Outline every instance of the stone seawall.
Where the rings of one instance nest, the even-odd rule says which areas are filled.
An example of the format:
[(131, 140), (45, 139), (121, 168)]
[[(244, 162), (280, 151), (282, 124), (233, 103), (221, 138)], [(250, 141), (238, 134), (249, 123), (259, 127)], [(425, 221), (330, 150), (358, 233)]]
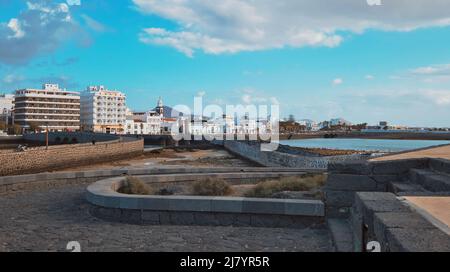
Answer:
[(144, 143), (142, 139), (134, 139), (130, 141), (117, 140), (98, 143), (94, 145), (91, 143), (66, 145), (50, 146), (47, 151), (45, 147), (30, 148), (26, 151), (22, 152), (10, 152), (0, 154), (0, 176), (16, 175), (23, 174), (29, 174), (47, 171), (58, 170), (65, 168), (84, 165), (88, 165), (93, 163), (110, 161), (142, 153), (144, 148)]
[(227, 150), (231, 152), (263, 166), (272, 167), (280, 166), (285, 167), (311, 169), (318, 169), (323, 170), (327, 169), (329, 163), (334, 162), (359, 161), (369, 159), (368, 155), (360, 155), (360, 154), (336, 156), (315, 156), (306, 154), (304, 155), (295, 155), (277, 151), (271, 152), (265, 152), (261, 151), (260, 144), (255, 142), (235, 141), (223, 141), (223, 145)]

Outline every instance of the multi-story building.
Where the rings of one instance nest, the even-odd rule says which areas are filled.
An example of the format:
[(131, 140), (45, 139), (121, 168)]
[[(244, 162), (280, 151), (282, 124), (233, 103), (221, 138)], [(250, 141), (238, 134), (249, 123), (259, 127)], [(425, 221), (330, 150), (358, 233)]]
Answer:
[(14, 123), (20, 126), (24, 130), (44, 130), (48, 128), (51, 131), (75, 131), (80, 129), (80, 96), (78, 92), (72, 92), (61, 89), (57, 84), (44, 84), (42, 89), (24, 89), (15, 91), (14, 108)]
[(90, 86), (82, 93), (81, 100), (81, 124), (82, 130), (96, 132), (112, 134), (121, 134), (125, 132), (126, 118), (126, 96), (121, 92), (108, 90), (103, 86)]
[(162, 115), (161, 115), (155, 111), (141, 112), (134, 112), (128, 111), (127, 113), (125, 130), (125, 134), (140, 135), (157, 135), (161, 133)]
[(3, 94), (5, 95), (0, 95), (0, 122), (5, 123), (3, 124), (10, 125), (12, 122), (12, 114), (14, 106), (14, 95), (10, 94)]

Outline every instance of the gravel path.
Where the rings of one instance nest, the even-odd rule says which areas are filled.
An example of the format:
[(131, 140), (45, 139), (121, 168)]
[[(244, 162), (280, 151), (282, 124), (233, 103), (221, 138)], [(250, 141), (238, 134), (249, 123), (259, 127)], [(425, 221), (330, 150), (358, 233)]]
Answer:
[(207, 251), (329, 251), (331, 247), (329, 234), (326, 229), (279, 229), (232, 227), (152, 226), (140, 226), (106, 222), (91, 216), (88, 212), (89, 205), (84, 198), (85, 185), (78, 185), (44, 190), (22, 192), (0, 196), (0, 251), (65, 251), (66, 245), (69, 241), (79, 241), (83, 251), (198, 251), (202, 252)]

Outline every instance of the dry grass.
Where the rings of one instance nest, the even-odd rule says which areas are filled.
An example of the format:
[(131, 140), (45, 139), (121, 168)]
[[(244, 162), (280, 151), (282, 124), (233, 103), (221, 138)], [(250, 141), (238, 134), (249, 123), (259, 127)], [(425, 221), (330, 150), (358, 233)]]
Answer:
[(121, 187), (118, 192), (121, 193), (125, 194), (140, 195), (151, 195), (155, 194), (155, 190), (152, 187), (145, 183), (143, 181), (136, 177), (130, 176), (128, 176), (125, 182), (124, 186)]
[(283, 177), (277, 180), (272, 180), (264, 182), (258, 184), (253, 188), (245, 193), (245, 197), (257, 197), (266, 198), (271, 196), (276, 193), (288, 191), (310, 191), (322, 187), (325, 183), (326, 179), (326, 175), (313, 175), (315, 176), (299, 177)]
[(224, 180), (220, 179), (206, 178), (206, 179), (194, 182), (191, 186), (191, 192), (193, 195), (202, 196), (225, 196), (233, 194), (233, 190), (229, 183), (228, 183)]

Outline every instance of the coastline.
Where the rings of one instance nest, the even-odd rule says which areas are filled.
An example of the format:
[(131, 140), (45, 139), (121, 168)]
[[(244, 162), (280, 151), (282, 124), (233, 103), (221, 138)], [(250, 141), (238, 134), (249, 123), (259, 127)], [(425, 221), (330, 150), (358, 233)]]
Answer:
[(403, 140), (450, 140), (450, 133), (417, 133), (413, 132), (407, 133), (408, 132), (390, 133), (378, 133), (370, 132), (372, 133), (352, 132), (341, 132), (325, 131), (323, 132), (306, 133), (290, 134), (280, 134), (279, 137), (280, 140), (295, 140), (304, 139), (325, 138), (329, 138), (326, 136), (332, 135), (331, 139), (332, 138), (349, 138), (372, 139), (380, 139)]

